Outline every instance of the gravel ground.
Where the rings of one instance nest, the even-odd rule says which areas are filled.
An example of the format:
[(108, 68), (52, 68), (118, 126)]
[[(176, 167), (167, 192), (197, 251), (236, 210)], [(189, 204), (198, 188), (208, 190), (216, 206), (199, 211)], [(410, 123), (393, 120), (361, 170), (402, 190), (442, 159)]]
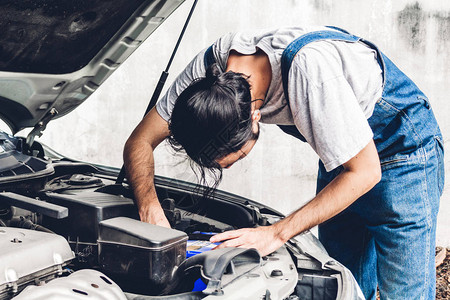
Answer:
[(450, 299), (450, 249), (447, 249), (447, 252), (446, 257), (444, 261), (441, 265), (437, 267), (436, 272), (436, 299), (440, 300), (442, 299), (446, 299), (446, 300)]

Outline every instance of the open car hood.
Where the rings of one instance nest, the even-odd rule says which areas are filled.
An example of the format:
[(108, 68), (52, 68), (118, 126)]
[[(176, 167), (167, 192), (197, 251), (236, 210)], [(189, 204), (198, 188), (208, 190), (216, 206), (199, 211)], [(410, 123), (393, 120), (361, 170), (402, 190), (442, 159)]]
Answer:
[(44, 127), (47, 122), (70, 112), (87, 99), (119, 66), (184, 0), (117, 0), (113, 1), (97, 0), (30, 0), (24, 1), (9, 0), (0, 2), (0, 88), (0, 118), (8, 124), (14, 134), (23, 128), (40, 126)]

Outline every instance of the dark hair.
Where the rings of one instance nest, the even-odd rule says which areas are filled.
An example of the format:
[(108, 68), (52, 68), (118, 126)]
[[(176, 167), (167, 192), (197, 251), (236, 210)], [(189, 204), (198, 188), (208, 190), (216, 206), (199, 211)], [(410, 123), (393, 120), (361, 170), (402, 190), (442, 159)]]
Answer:
[(212, 64), (206, 71), (206, 76), (195, 80), (179, 95), (174, 106), (169, 123), (170, 135), (168, 139), (169, 143), (175, 151), (184, 150), (195, 165), (191, 164), (194, 172), (197, 166), (202, 184), (207, 185), (206, 176), (207, 170), (215, 180), (213, 190), (219, 184), (222, 177), (222, 169), (216, 160), (241, 149), (245, 143), (258, 137), (252, 130), (250, 86), (245, 75), (230, 71), (222, 73), (216, 64)]

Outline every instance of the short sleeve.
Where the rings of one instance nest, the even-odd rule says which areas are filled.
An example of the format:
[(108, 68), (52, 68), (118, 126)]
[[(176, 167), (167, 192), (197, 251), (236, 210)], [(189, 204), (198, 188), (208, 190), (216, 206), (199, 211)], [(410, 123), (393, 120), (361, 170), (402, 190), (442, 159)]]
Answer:
[(196, 55), (193, 59), (177, 77), (165, 93), (156, 104), (156, 109), (158, 113), (164, 120), (169, 121), (173, 108), (178, 97), (195, 79), (205, 76), (204, 56), (206, 48)]
[(289, 101), (295, 125), (321, 159), (327, 171), (331, 170), (345, 163), (361, 151), (370, 141), (373, 137), (373, 133), (350, 85), (346, 78), (343, 63), (338, 52), (331, 43), (323, 42), (317, 42), (304, 47), (295, 57), (290, 70), (288, 84)]

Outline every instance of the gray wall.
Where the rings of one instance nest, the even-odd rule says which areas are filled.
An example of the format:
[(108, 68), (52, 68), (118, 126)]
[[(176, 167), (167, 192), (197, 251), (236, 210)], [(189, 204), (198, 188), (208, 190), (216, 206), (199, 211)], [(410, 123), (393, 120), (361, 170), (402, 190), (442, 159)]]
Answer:
[[(418, 1), (394, 0), (363, 1), (359, 0), (311, 0), (307, 1), (295, 0), (201, 0), (171, 69), (170, 82), (195, 54), (203, 48), (209, 46), (217, 37), (230, 31), (277, 27), (302, 24), (330, 24), (342, 27), (375, 43), (417, 83), (429, 97), (446, 140), (450, 137), (450, 107), (447, 94), (450, 81), (450, 0), (422, 0)], [(122, 163), (122, 147), (128, 136), (141, 118), (159, 75), (165, 67), (172, 48), (192, 2), (189, 0), (162, 25), (105, 83), (90, 99), (70, 115), (50, 123), (41, 140), (70, 157), (119, 167)], [(262, 126), (262, 134), (256, 146), (249, 156), (225, 172), (222, 188), (270, 205), (285, 213), (296, 209), (314, 196), (317, 158), (309, 146), (283, 134), (274, 126)], [(196, 180), (183, 157), (176, 157), (163, 145), (156, 152), (158, 174), (190, 180)], [(450, 188), (448, 184), (441, 202), (438, 229), (438, 245), (450, 246), (450, 206), (449, 202)], [(447, 154), (447, 171), (450, 167)]]

